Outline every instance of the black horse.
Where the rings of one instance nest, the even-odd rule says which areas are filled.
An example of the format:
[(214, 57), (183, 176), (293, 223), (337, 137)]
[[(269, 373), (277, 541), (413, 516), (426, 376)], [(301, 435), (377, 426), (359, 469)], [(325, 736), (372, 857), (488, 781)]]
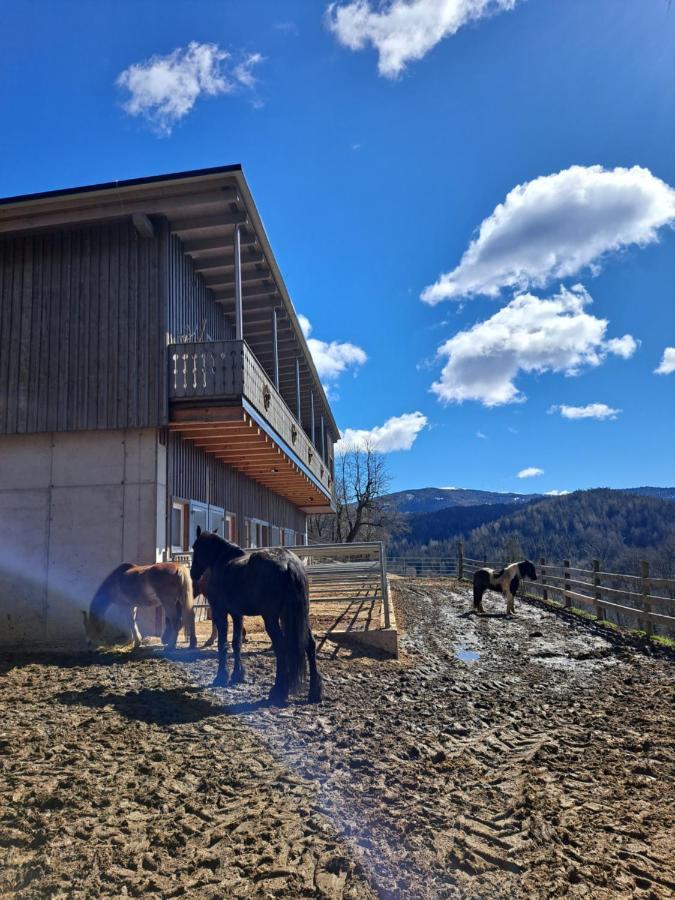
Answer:
[(289, 693), (295, 692), (305, 679), (306, 668), (305, 655), (309, 664), (309, 702), (319, 702), (322, 698), (322, 681), (317, 669), (315, 643), (309, 624), (309, 605), (306, 573), (298, 557), (289, 550), (280, 549), (249, 552), (213, 533), (203, 532), (198, 526), (190, 573), (193, 581), (197, 583), (205, 571), (209, 569), (207, 592), (218, 634), (218, 671), (213, 685), (224, 686), (228, 685), (227, 662), (227, 613), (233, 617), (233, 642), (234, 667), (229, 684), (243, 682), (245, 674), (241, 659), (243, 616), (258, 615), (262, 617), (276, 656), (276, 679), (269, 696), (271, 702), (282, 705), (287, 701)]

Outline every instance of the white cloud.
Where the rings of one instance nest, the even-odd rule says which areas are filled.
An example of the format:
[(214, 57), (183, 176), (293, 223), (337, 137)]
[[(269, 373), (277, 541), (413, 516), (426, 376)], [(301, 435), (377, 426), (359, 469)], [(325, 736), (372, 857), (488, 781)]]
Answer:
[(432, 385), (432, 390), (443, 403), (461, 403), (466, 400), (476, 400), (487, 406), (524, 402), (525, 396), (514, 383), (520, 371), (531, 373), (555, 372), (575, 376), (585, 367), (599, 366), (610, 352), (625, 357), (636, 350), (637, 342), (629, 334), (620, 339), (605, 340), (608, 320), (593, 317), (584, 309), (593, 300), (580, 284), (569, 290), (561, 288), (559, 293), (549, 298), (541, 299), (529, 293), (518, 296), (491, 317), (467, 330), (459, 332), (439, 347), (437, 357), (448, 357), (439, 380)]
[(567, 495), (571, 492), (568, 490), (550, 490), (552, 491), (545, 492), (545, 496), (552, 496), (554, 497)]
[(310, 337), (312, 330), (311, 324), (306, 316), (299, 314), (298, 319), (302, 330), (307, 342), (318, 373), (321, 379), (329, 382), (334, 381), (349, 368), (355, 370), (367, 361), (367, 355), (364, 350), (356, 345), (347, 342), (341, 343), (334, 341), (326, 342)]
[(643, 246), (657, 240), (659, 228), (675, 221), (675, 190), (642, 167), (605, 169), (598, 165), (590, 167), (574, 166), (556, 174), (539, 177), (516, 187), (480, 226), (478, 235), (470, 244), (456, 269), (442, 275), (422, 292), (421, 299), (432, 305), (446, 299), (455, 299), (479, 295), (497, 296), (503, 288), (541, 287), (555, 280), (574, 275), (588, 267), (596, 273), (606, 254), (632, 245)]
[(623, 411), (617, 408), (613, 408), (603, 403), (594, 403), (584, 406), (579, 406), (559, 405), (551, 406), (548, 412), (554, 413), (559, 411), (561, 416), (565, 418), (574, 420), (581, 419), (595, 419), (599, 420), (614, 419)]
[(251, 69), (263, 60), (260, 54), (251, 54), (226, 71), (223, 64), (231, 58), (230, 54), (213, 43), (200, 43), (193, 41), (184, 48), (177, 48), (165, 56), (156, 55), (141, 63), (132, 64), (117, 77), (116, 84), (129, 91), (130, 97), (123, 105), (126, 112), (133, 116), (142, 116), (161, 134), (169, 135), (174, 125), (191, 111), (200, 95), (213, 96), (232, 92), (238, 87), (252, 88), (256, 82)]
[(664, 351), (662, 360), (658, 367), (654, 370), (655, 374), (666, 375), (675, 372), (675, 347), (666, 347)]
[(409, 62), (421, 59), (444, 38), (454, 35), (461, 27), (490, 14), (515, 8), (517, 0), (378, 0), (354, 0), (345, 4), (331, 3), (326, 10), (326, 23), (341, 44), (353, 50), (360, 50), (370, 43), (378, 52), (378, 72), (389, 79), (398, 77)]
[(522, 470), (517, 473), (517, 478), (522, 479), (540, 476), (544, 474), (544, 470), (540, 468), (536, 467), (529, 467)]
[(371, 429), (357, 429), (347, 428), (342, 433), (341, 439), (335, 446), (336, 453), (343, 453), (353, 448), (364, 449), (368, 447), (374, 451), (384, 453), (411, 449), (420, 431), (426, 427), (428, 422), (427, 417), (417, 411), (393, 417), (380, 426), (376, 426)]
[(487, 435), (480, 431), (477, 431), (476, 433), (476, 437), (482, 439), (487, 439)]

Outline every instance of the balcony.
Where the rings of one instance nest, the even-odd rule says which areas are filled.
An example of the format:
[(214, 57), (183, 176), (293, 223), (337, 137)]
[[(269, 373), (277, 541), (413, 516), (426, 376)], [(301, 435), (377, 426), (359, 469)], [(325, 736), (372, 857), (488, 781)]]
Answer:
[(333, 505), (331, 468), (293, 414), (246, 342), (241, 340), (169, 344), (169, 428), (224, 462), (308, 512), (328, 511)]

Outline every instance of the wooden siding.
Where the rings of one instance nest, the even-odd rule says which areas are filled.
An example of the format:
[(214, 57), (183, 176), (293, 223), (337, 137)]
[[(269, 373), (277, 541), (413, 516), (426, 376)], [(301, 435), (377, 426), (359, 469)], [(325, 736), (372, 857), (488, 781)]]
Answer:
[(191, 442), (182, 440), (176, 433), (170, 433), (169, 438), (169, 476), (170, 494), (176, 498), (199, 501), (221, 507), (237, 515), (238, 543), (245, 544), (244, 517), (257, 518), (279, 527), (292, 529), (299, 532), (305, 532), (306, 515), (287, 500), (267, 489), (196, 447)]
[(191, 257), (185, 255), (181, 241), (177, 236), (171, 236), (169, 241), (168, 280), (169, 303), (168, 322), (169, 343), (200, 340), (227, 340), (235, 337), (234, 325), (214, 298), (212, 292), (205, 285), (201, 276), (195, 272)]
[(0, 240), (0, 434), (158, 426), (167, 421), (166, 346), (166, 313), (165, 309), (167, 225), (158, 219), (154, 239), (140, 238), (129, 220)]

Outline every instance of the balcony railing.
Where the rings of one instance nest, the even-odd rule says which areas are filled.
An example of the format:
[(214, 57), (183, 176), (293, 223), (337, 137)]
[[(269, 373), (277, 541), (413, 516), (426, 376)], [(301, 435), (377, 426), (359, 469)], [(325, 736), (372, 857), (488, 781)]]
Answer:
[(314, 446), (245, 341), (229, 340), (169, 345), (169, 402), (189, 400), (248, 402), (324, 488), (332, 493), (332, 480), (329, 466)]

